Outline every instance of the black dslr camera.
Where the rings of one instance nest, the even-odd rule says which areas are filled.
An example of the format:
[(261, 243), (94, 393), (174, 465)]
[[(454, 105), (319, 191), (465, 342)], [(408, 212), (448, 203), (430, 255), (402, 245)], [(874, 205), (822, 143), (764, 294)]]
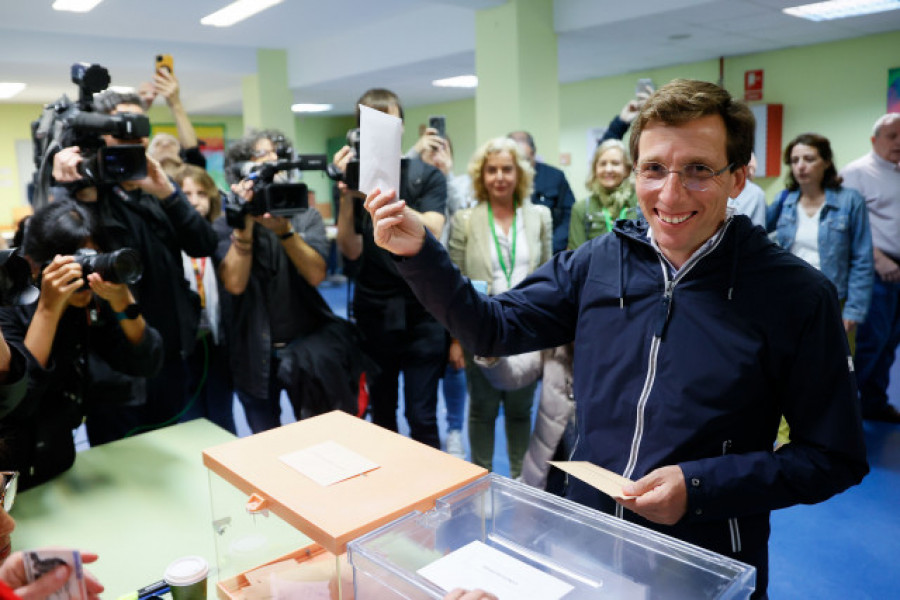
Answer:
[(234, 181), (248, 179), (254, 182), (252, 187), (253, 197), (251, 201), (245, 201), (236, 194), (232, 193), (228, 195), (225, 208), (226, 222), (231, 228), (244, 228), (244, 215), (261, 216), (268, 213), (274, 216), (289, 217), (308, 209), (308, 189), (305, 183), (283, 183), (274, 181), (276, 174), (283, 171), (300, 170), (325, 170), (327, 162), (325, 154), (312, 154), (310, 155), (298, 155), (295, 160), (283, 160), (262, 163), (244, 162), (233, 164), (230, 171)]
[(138, 140), (150, 134), (149, 119), (144, 115), (131, 114), (103, 115), (94, 112), (93, 95), (106, 89), (111, 81), (108, 70), (98, 64), (76, 63), (71, 66), (71, 79), (79, 88), (79, 100), (73, 103), (65, 94), (54, 103), (46, 105), (40, 118), (32, 123), (32, 134), (36, 171), (35, 178), (35, 208), (41, 208), (46, 202), (54, 154), (61, 149), (72, 146), (80, 147), (83, 159), (80, 170), (85, 179), (79, 186), (139, 179), (146, 177), (147, 169), (145, 150), (140, 143), (123, 145), (107, 146), (101, 136), (107, 134), (122, 140)]
[(86, 281), (88, 275), (95, 273), (99, 274), (104, 281), (111, 283), (124, 283), (130, 285), (137, 283), (141, 278), (143, 271), (142, 261), (138, 252), (130, 248), (122, 248), (110, 253), (99, 253), (95, 250), (87, 248), (81, 248), (73, 255), (75, 262), (81, 265), (83, 277)]
[(360, 145), (360, 128), (349, 129), (346, 135), (347, 144), (351, 150), (351, 157), (344, 171), (340, 170), (334, 163), (329, 164), (326, 170), (327, 175), (334, 181), (343, 181), (351, 191), (358, 191), (359, 185), (359, 167)]

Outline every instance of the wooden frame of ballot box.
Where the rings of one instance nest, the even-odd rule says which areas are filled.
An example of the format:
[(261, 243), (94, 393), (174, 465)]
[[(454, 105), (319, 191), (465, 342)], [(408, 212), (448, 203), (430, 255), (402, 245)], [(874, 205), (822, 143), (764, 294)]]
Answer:
[[(248, 497), (254, 505), (246, 511), (263, 515), (269, 511), (313, 542), (250, 565), (240, 573), (230, 576), (220, 564), (218, 594), (224, 600), (243, 598), (240, 591), (249, 584), (245, 573), (288, 559), (302, 562), (313, 559), (321, 560), (324, 551), (334, 556), (334, 577), (340, 582), (341, 559), (348, 542), (413, 511), (426, 512), (434, 507), (435, 500), (486, 475), (485, 469), (340, 411), (336, 411), (203, 450), (203, 463), (209, 470), (214, 529), (219, 536), (246, 515), (243, 507), (227, 507), (231, 516), (222, 518), (217, 515), (215, 477), (220, 478)], [(378, 468), (330, 485), (321, 485), (284, 462), (280, 457), (326, 442), (333, 442), (377, 464)], [(337, 598), (350, 596), (338, 591)], [(217, 560), (223, 560), (217, 549)]]

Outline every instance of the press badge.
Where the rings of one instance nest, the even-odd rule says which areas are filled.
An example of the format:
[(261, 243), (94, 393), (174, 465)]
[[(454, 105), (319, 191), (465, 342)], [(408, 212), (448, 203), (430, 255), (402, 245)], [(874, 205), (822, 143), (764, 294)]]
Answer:
[(488, 282), (481, 280), (470, 280), (472, 285), (476, 291), (487, 296), (488, 292)]

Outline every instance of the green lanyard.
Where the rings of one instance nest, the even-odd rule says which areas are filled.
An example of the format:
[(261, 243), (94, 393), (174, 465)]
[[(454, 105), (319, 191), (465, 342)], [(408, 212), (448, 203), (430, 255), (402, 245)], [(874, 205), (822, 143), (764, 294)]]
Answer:
[(493, 211), (489, 201), (488, 203), (489, 223), (491, 232), (496, 249), (500, 265), (507, 281), (508, 288), (512, 288), (511, 281), (512, 274), (515, 265), (516, 245), (517, 235), (515, 202), (511, 229), (512, 227), (512, 239), (510, 257), (510, 265), (508, 270), (507, 270), (499, 242), (496, 234), (494, 222)]
[[(607, 209), (604, 207), (601, 209), (606, 223), (607, 228), (607, 232), (612, 232), (614, 223)], [(619, 218), (621, 219), (626, 218), (628, 209), (627, 207), (623, 207), (620, 212)]]

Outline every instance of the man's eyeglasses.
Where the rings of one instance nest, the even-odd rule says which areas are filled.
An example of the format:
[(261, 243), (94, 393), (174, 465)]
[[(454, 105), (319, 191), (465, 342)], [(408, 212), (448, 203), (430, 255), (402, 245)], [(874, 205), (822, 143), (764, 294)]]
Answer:
[(730, 163), (721, 169), (717, 170), (702, 164), (688, 164), (679, 171), (671, 170), (661, 164), (653, 162), (647, 162), (635, 166), (633, 170), (636, 176), (645, 188), (652, 190), (662, 188), (669, 175), (673, 173), (679, 176), (682, 186), (691, 191), (707, 191), (715, 178), (732, 168), (734, 163)]
[(17, 484), (19, 472), (15, 471), (0, 471), (0, 478), (2, 478), (2, 483), (0, 483), (0, 504), (6, 512), (10, 511), (14, 503), (17, 489)]

